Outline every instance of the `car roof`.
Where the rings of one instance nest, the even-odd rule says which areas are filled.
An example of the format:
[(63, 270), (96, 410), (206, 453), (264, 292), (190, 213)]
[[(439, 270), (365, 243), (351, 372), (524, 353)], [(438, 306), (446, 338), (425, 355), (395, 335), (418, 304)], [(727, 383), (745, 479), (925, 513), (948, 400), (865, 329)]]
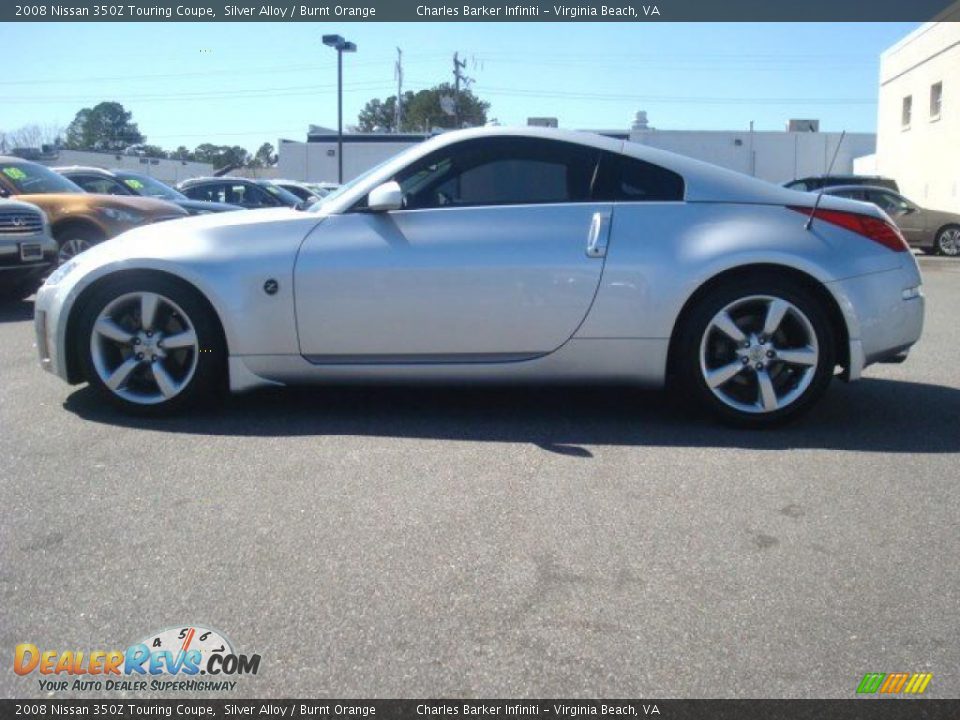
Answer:
[(72, 172), (97, 173), (106, 176), (111, 177), (115, 176), (113, 172), (99, 167), (73, 165), (75, 166), (59, 166), (51, 167), (51, 169), (59, 173)]
[(253, 179), (234, 176), (206, 176), (202, 177), (191, 178), (180, 182), (180, 185), (195, 184), (210, 182), (218, 182), (222, 181), (233, 182), (247, 182), (256, 183), (257, 181)]
[(881, 186), (866, 184), (850, 184), (846, 185), (842, 185), (830, 186), (823, 189), (827, 194), (837, 191), (865, 191), (869, 190), (874, 191), (881, 191), (897, 195), (901, 195), (898, 192), (886, 186)]

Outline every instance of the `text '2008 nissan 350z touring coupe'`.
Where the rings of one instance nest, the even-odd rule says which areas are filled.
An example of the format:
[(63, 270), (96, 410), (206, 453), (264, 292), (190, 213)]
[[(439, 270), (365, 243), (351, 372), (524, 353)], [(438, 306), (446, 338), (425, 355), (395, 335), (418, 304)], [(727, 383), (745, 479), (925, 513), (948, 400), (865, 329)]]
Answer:
[(309, 382), (375, 381), (607, 381), (659, 386), (670, 380), (726, 421), (755, 426), (777, 424), (810, 408), (840, 367), (845, 380), (856, 380), (870, 363), (902, 360), (921, 334), (924, 308), (919, 267), (899, 232), (880, 209), (861, 202), (796, 192), (680, 156), (601, 136), (540, 129), (487, 128), (446, 133), (416, 146), (348, 183), (305, 212), (287, 208), (201, 217), (136, 229), (76, 257), (53, 273), (37, 296), (35, 322), (42, 365), (70, 383), (91, 382), (109, 402), (147, 413), (177, 410), (228, 383), (231, 390)]

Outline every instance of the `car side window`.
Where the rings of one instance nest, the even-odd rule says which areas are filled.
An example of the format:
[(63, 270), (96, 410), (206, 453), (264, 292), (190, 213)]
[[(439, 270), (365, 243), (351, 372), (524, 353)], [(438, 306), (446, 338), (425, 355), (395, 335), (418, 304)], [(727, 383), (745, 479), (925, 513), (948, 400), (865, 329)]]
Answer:
[(867, 200), (866, 194), (861, 190), (842, 190), (840, 191), (829, 193), (837, 196), (861, 201)]
[(403, 190), (406, 209), (417, 209), (581, 202), (589, 201), (599, 152), (589, 148), (559, 141), (517, 137), (464, 141), (431, 154), (400, 172), (395, 178)]
[(86, 192), (99, 194), (126, 195), (130, 194), (112, 180), (108, 178), (86, 175), (80, 175), (69, 178), (82, 187)]
[(902, 199), (885, 192), (876, 192), (872, 191), (868, 193), (870, 201), (877, 205), (889, 214), (899, 214), (904, 212), (908, 206)]
[(202, 185), (196, 185), (182, 189), (182, 191), (188, 198), (201, 201), (223, 201), (218, 199), (223, 196), (221, 184), (204, 184)]
[(680, 175), (664, 168), (642, 160), (604, 151), (600, 160), (598, 176), (594, 184), (593, 199), (603, 201), (617, 202), (664, 201), (682, 201), (684, 197), (684, 180)]

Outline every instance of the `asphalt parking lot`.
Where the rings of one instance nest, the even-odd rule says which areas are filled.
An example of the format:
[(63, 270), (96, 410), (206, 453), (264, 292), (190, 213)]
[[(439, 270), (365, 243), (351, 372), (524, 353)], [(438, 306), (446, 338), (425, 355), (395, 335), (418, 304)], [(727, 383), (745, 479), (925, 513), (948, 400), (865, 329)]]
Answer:
[[(928, 311), (925, 335), (905, 365), (874, 367), (854, 386), (836, 382), (820, 406), (801, 422), (776, 432), (754, 433), (719, 428), (663, 394), (613, 388), (469, 389), (353, 388), (270, 391), (226, 400), (224, 406), (177, 419), (138, 421), (102, 407), (86, 387), (72, 388), (40, 370), (34, 358), (30, 302), (0, 305), (0, 646), (8, 664), (18, 643), (31, 642), (50, 649), (120, 649), (163, 627), (201, 622), (224, 631), (239, 651), (263, 656), (259, 675), (241, 679), (235, 697), (572, 697), (851, 697), (864, 672), (931, 671), (930, 697), (960, 696), (960, 495), (957, 491), (960, 448), (960, 262), (924, 258)], [(2, 697), (45, 696), (35, 678), (18, 678), (7, 665), (0, 675)]]

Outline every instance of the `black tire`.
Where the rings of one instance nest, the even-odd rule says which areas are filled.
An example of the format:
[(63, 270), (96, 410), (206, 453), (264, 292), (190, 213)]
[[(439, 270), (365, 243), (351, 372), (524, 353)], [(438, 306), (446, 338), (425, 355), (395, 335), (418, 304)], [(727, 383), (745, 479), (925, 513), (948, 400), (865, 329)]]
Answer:
[(954, 250), (947, 250), (948, 241), (946, 237), (948, 233), (956, 233), (960, 230), (960, 226), (950, 225), (942, 228), (938, 231), (933, 249), (936, 254), (948, 257), (960, 257), (960, 249)]
[[(785, 275), (767, 273), (746, 279), (735, 279), (719, 284), (702, 297), (683, 318), (675, 348), (676, 372), (675, 381), (689, 398), (727, 424), (739, 427), (762, 429), (775, 427), (795, 419), (810, 409), (827, 388), (833, 376), (837, 358), (836, 335), (821, 299), (802, 284)], [(784, 300), (799, 309), (806, 317), (816, 336), (818, 354), (809, 385), (788, 404), (779, 409), (762, 412), (748, 412), (732, 407), (717, 397), (708, 385), (701, 367), (701, 344), (709, 326), (720, 311), (739, 300), (756, 296), (767, 296)], [(781, 366), (771, 365), (771, 373), (778, 372)], [(747, 366), (744, 370), (748, 375), (753, 371)]]
[[(191, 286), (170, 276), (138, 273), (118, 277), (98, 287), (79, 310), (77, 336), (83, 373), (90, 384), (111, 404), (129, 413), (151, 416), (175, 414), (211, 399), (227, 388), (226, 348), (219, 321), (203, 297)], [(122, 397), (107, 387), (96, 368), (91, 347), (93, 329), (99, 315), (110, 303), (128, 294), (145, 292), (156, 294), (172, 301), (183, 311), (196, 334), (197, 344), (195, 370), (176, 395), (154, 404), (135, 402)]]
[(0, 287), (0, 300), (17, 301), (24, 300), (34, 294), (43, 283), (43, 278), (32, 278), (27, 280), (17, 280), (4, 287)]
[(58, 244), (58, 251), (57, 260), (58, 264), (62, 264), (78, 253), (73, 253), (68, 257), (63, 257), (73, 243), (77, 243), (85, 245), (84, 250), (103, 241), (105, 238), (100, 232), (92, 228), (75, 225), (69, 225), (55, 232), (55, 239)]

